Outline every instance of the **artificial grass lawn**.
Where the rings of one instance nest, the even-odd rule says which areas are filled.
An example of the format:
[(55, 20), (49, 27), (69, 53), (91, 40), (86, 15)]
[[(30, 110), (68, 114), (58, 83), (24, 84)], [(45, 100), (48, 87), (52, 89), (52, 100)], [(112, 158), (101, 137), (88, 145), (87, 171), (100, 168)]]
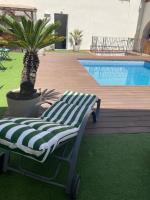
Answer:
[[(112, 135), (86, 136), (81, 146), (78, 165), (78, 170), (81, 176), (81, 185), (80, 189), (79, 200), (149, 200), (150, 188), (150, 134), (133, 134), (131, 135)], [(2, 174), (0, 178), (0, 200), (45, 200), (43, 199), (51, 200), (63, 200), (67, 199), (67, 197), (62, 189), (43, 183), (34, 180), (30, 178), (19, 175), (15, 173), (11, 172), (11, 173)]]
[(0, 118), (4, 113), (5, 111), (7, 106), (6, 97), (6, 93), (12, 89), (19, 88), (19, 85), (21, 77), (21, 73), (23, 65), (22, 63), (23, 55), (24, 54), (20, 53), (13, 52), (9, 54), (12, 60), (4, 61), (2, 63), (7, 69), (4, 71), (0, 71)]

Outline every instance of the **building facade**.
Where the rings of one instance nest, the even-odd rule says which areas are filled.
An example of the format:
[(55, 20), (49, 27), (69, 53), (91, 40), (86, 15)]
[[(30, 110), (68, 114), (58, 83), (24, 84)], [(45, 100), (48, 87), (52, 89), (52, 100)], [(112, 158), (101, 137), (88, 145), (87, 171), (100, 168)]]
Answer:
[[(66, 41), (62, 46), (58, 46), (58, 48), (65, 48), (70, 49), (71, 47), (69, 41), (69, 33), (75, 29), (79, 29), (83, 31), (83, 40), (81, 45), (81, 49), (90, 49), (91, 41), (93, 36), (121, 37), (127, 37), (132, 38), (137, 37), (141, 37), (144, 28), (148, 22), (148, 19), (150, 19), (150, 2), (144, 3), (147, 4), (144, 9), (144, 13), (141, 17), (143, 21), (138, 17), (140, 16), (139, 9), (142, 1), (142, 6), (144, 1), (138, 0), (92, 0), (94, 1), (88, 0), (42, 0), (25, 0), (1, 0), (0, 3), (9, 5), (10, 6), (28, 7), (33, 7), (36, 12), (36, 18), (50, 17), (51, 21), (60, 20), (62, 25), (59, 31), (66, 37)], [(138, 21), (138, 27), (136, 26)]]

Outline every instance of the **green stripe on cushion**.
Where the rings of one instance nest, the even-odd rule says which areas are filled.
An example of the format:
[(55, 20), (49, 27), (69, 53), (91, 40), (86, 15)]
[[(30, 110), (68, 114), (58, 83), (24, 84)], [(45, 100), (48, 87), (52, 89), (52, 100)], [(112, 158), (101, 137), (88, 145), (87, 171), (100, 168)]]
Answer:
[(63, 103), (59, 110), (52, 116), (54, 117), (51, 117), (51, 121), (54, 122), (55, 122), (55, 119), (57, 121), (63, 114), (68, 107), (69, 106), (65, 103)]
[[(46, 153), (46, 150), (45, 153), (44, 151), (42, 155), (38, 157), (34, 155), (32, 155), (21, 150), (22, 149), (15, 148), (17, 149), (11, 149), (12, 152), (19, 154), (26, 157), (30, 158), (39, 162), (43, 162), (43, 159)], [(1, 144), (0, 143), (0, 148), (7, 150), (10, 150), (10, 148), (5, 145)]]
[[(43, 137), (43, 138), (36, 141), (33, 147), (35, 149), (39, 149), (39, 148), (44, 140), (45, 142), (45, 143), (49, 141), (50, 140), (59, 133), (63, 133), (62, 132), (70, 130), (70, 131), (74, 128), (70, 126), (71, 127), (60, 127), (60, 129), (55, 130), (50, 133), (49, 133)], [(66, 135), (65, 132), (64, 135)]]
[[(63, 118), (62, 120), (61, 117), (65, 111), (65, 110), (69, 108), (65, 105), (65, 103), (70, 104), (75, 102), (75, 105), (79, 105), (80, 106), (85, 105), (90, 106), (91, 103), (92, 105), (92, 101), (95, 101), (96, 96), (94, 95), (84, 94), (76, 92), (70, 91), (66, 91), (64, 95), (60, 98), (61, 102), (59, 101), (55, 103), (42, 115), (42, 119), (47, 119), (45, 120), (55, 122), (59, 121), (63, 122)], [(67, 115), (63, 117), (66, 119), (67, 119)], [(89, 103), (89, 99), (91, 98), (91, 100)]]
[(63, 96), (58, 100), (63, 101), (70, 104), (74, 104), (74, 101), (76, 105), (78, 105), (82, 99), (86, 96), (90, 97), (91, 96), (97, 97), (95, 95), (91, 94), (86, 94), (78, 92), (70, 91), (66, 91)]
[(8, 140), (10, 139), (6, 138), (6, 135), (8, 131), (12, 128), (16, 127), (16, 124), (11, 124), (1, 130), (0, 133), (0, 138)]
[(73, 103), (75, 100), (75, 99), (79, 97), (79, 93), (75, 92), (74, 92), (67, 101), (64, 102), (67, 102), (69, 104)]
[(11, 138), (11, 142), (14, 143), (16, 143), (18, 139), (22, 134), (24, 131), (29, 130), (29, 129), (28, 125), (27, 127), (20, 128), (19, 130), (15, 131), (15, 132)]
[(41, 143), (40, 145), (43, 145), (41, 144), (46, 142), (44, 140), (45, 136), (50, 135), (56, 130), (60, 130), (61, 132), (61, 128), (65, 126), (58, 125), (54, 127), (52, 127), (46, 131), (43, 131), (31, 138), (28, 144), (29, 147), (32, 148), (33, 148), (34, 144), (38, 139)]
[(64, 124), (67, 125), (72, 125), (76, 127), (79, 127), (83, 119), (85, 114), (89, 107), (89, 106), (94, 104), (96, 100), (96, 96), (85, 95), (82, 99), (81, 103), (83, 104), (82, 106), (64, 103), (64, 102), (61, 104), (62, 106), (60, 110), (56, 113), (55, 113), (54, 117), (50, 117), (45, 119), (47, 121), (58, 123)]
[(82, 94), (78, 95), (78, 99), (77, 97), (74, 102), (71, 102), (77, 105), (79, 104), (79, 103), (85, 95), (86, 94)]
[(9, 120), (0, 120), (0, 125), (2, 125), (6, 123), (12, 123), (12, 124), (14, 123)]
[(69, 116), (69, 114), (74, 110), (76, 106), (72, 104), (73, 105), (65, 104), (64, 103), (65, 107), (63, 109), (57, 116), (55, 114), (56, 117), (48, 119), (53, 122), (57, 122), (62, 121), (63, 117), (64, 119), (64, 114), (65, 116)]
[(29, 120), (31, 121), (25, 121), (20, 124), (22, 124), (29, 125), (27, 126), (33, 127), (35, 124), (35, 126), (39, 124), (44, 123), (43, 120), (38, 121), (34, 120)]
[(15, 123), (21, 123), (25, 121), (32, 120), (36, 120), (37, 121), (42, 119), (38, 118), (29, 118), (23, 117), (20, 117), (16, 118), (10, 118), (10, 122), (11, 121)]
[(72, 111), (73, 110), (77, 107), (73, 104), (72, 105), (68, 105), (66, 108), (66, 110), (62, 113), (63, 114), (57, 117), (59, 118), (54, 120), (55, 122), (63, 124), (63, 122), (65, 122), (68, 118)]
[(78, 106), (82, 107), (83, 106), (89, 107), (89, 106), (93, 105), (94, 102), (95, 104), (96, 98), (92, 96), (87, 96), (85, 100), (84, 101), (84, 102), (78, 104)]
[[(65, 104), (65, 109), (68, 110), (68, 113), (66, 113), (66, 121), (69, 117), (70, 118), (71, 113), (73, 113), (73, 115), (77, 112), (79, 111), (76, 111), (74, 114), (74, 109), (75, 111), (77, 107), (78, 109), (78, 106), (72, 105), (74, 106), (67, 104), (63, 103), (64, 106)], [(57, 122), (62, 120), (62, 117), (63, 113), (59, 113), (62, 115), (58, 115), (57, 118), (50, 118), (52, 117), (45, 119), (48, 121), (53, 122)]]
[(68, 125), (72, 125), (72, 124), (76, 118), (76, 117), (80, 111), (81, 109), (81, 107), (77, 106), (77, 110), (73, 113), (73, 115), (70, 119), (69, 121), (64, 122), (64, 124)]
[(61, 101), (67, 102), (72, 96), (74, 93), (73, 91), (68, 91), (68, 93), (64, 95), (63, 94), (64, 98), (62, 97)]
[[(33, 128), (37, 130), (40, 128), (40, 130), (43, 130), (41, 131), (46, 130), (48, 129), (49, 126), (49, 128), (57, 125), (53, 124), (50, 124), (50, 122), (42, 122), (44, 123), (41, 122), (39, 123), (38, 123), (34, 125), (32, 125)], [(45, 125), (47, 127), (41, 128), (41, 127)], [(44, 120), (43, 119), (43, 121), (44, 121)], [(30, 125), (29, 124), (29, 126), (30, 126)]]
[(29, 120), (27, 121), (21, 122), (21, 124), (23, 124), (33, 127), (35, 123), (35, 126), (37, 124), (44, 123), (44, 121), (42, 120), (37, 120), (39, 121), (33, 120)]
[(66, 91), (59, 99), (59, 101), (64, 101), (64, 100), (66, 97), (70, 92), (71, 91)]
[(86, 114), (89, 107), (89, 106), (94, 104), (96, 100), (96, 97), (92, 96), (94, 97), (90, 96), (92, 97), (88, 98), (88, 102), (87, 100), (84, 106), (80, 106), (80, 110), (75, 119), (73, 120), (75, 121), (70, 124), (73, 126), (79, 127), (81, 124), (84, 118), (84, 117)]
[(63, 101), (59, 101), (55, 103), (46, 111), (46, 115), (45, 112), (41, 117), (41, 118), (45, 118), (48, 117), (46, 118), (53, 117), (56, 112), (60, 110), (59, 109), (64, 105), (64, 102)]
[(81, 95), (79, 93), (75, 94), (72, 98), (73, 99), (71, 99), (66, 103), (73, 104), (77, 104), (74, 102), (77, 102), (80, 97), (81, 99)]
[(51, 112), (53, 108), (58, 107), (56, 106), (60, 104), (60, 101), (58, 101), (56, 102), (42, 114), (41, 118), (47, 117), (47, 116), (50, 112), (50, 110)]
[(87, 112), (87, 107), (82, 107), (80, 111), (79, 110), (80, 113), (79, 118), (77, 115), (76, 118), (74, 121), (74, 123), (73, 121), (71, 125), (72, 125), (76, 127), (79, 127), (81, 124), (83, 120), (85, 115)]
[(41, 120), (42, 119), (35, 120), (31, 119), (29, 120), (25, 120), (19, 123), (22, 124), (26, 124), (27, 125), (35, 122), (39, 123)]
[[(19, 118), (21, 119), (17, 118), (12, 118), (11, 120), (7, 120), (7, 122), (11, 123), (10, 122), (10, 121), (14, 123), (15, 121), (15, 124), (19, 122), (21, 122), (18, 124), (22, 124), (27, 125), (37, 130), (38, 130), (38, 128), (42, 127), (42, 126), (47, 124), (49, 126), (42, 128), (44, 129), (40, 129), (42, 132), (42, 130), (46, 130), (51, 127), (53, 126), (57, 126), (56, 124), (45, 121), (42, 119), (38, 118), (38, 120), (35, 118)], [(6, 123), (6, 121), (5, 122), (1, 122), (0, 120), (1, 125), (2, 123)]]
[[(81, 96), (81, 93), (77, 93), (77, 92), (70, 91), (69, 95), (63, 100), (64, 102), (69, 103), (73, 103), (77, 97)], [(82, 98), (87, 95), (85, 93)]]
[(32, 132), (25, 137), (22, 142), (23, 145), (28, 146), (28, 144), (31, 138), (40, 133), (41, 132), (36, 130)]
[(47, 131), (48, 129), (59, 125), (57, 124), (53, 124), (47, 123), (47, 125), (46, 123), (44, 127), (39, 127), (39, 130), (43, 131)]

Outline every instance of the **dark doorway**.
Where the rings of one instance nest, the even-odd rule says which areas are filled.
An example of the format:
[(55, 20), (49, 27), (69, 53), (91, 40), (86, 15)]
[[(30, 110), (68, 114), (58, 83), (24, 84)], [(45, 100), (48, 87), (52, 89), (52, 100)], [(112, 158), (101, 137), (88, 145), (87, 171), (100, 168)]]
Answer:
[(58, 49), (66, 49), (66, 43), (67, 29), (68, 15), (66, 14), (59, 14), (55, 13), (54, 16), (54, 20), (55, 22), (58, 21), (60, 22), (61, 26), (58, 27), (56, 31), (57, 32), (59, 36), (64, 36), (65, 38), (63, 41), (55, 44), (55, 48)]

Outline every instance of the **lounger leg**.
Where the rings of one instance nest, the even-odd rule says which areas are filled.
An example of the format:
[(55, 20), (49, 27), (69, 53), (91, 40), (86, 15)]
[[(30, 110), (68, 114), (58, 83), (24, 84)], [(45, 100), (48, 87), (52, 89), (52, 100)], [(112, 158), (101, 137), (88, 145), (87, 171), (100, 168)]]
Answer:
[(93, 121), (93, 123), (96, 123), (97, 119), (96, 118), (96, 114), (94, 110), (92, 113)]
[(101, 109), (100, 108), (101, 100), (99, 98), (97, 101), (97, 110)]
[(10, 153), (6, 152), (8, 153), (5, 153), (4, 158), (3, 168), (3, 172), (6, 172), (7, 170), (9, 160), (10, 156)]
[(3, 171), (4, 162), (5, 154), (4, 152), (0, 152), (0, 173), (4, 172)]
[(73, 147), (69, 163), (69, 169), (68, 176), (67, 180), (66, 191), (70, 196), (71, 199), (76, 199), (76, 196), (78, 192), (80, 182), (80, 178), (79, 175), (77, 175), (76, 171), (76, 167), (78, 155), (81, 141), (83, 134), (83, 130), (81, 130), (78, 134), (78, 136)]
[(101, 100), (99, 98), (96, 103), (97, 103), (96, 111), (93, 111), (92, 114), (93, 119), (93, 123), (96, 123), (98, 114), (99, 114), (100, 106)]
[(77, 155), (74, 154), (76, 153), (72, 153), (72, 156), (70, 157), (72, 157), (69, 164), (69, 170), (67, 183), (66, 192), (69, 193), (71, 192), (71, 185), (73, 178), (74, 177), (76, 173), (76, 169)]

